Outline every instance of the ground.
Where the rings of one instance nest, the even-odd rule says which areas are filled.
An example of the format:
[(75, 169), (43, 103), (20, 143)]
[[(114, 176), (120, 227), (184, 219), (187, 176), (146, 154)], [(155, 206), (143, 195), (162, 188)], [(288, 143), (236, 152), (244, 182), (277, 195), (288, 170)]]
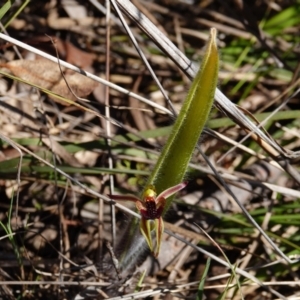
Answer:
[[(299, 240), (299, 93), (299, 1), (142, 1), (115, 0), (120, 12), (114, 7), (115, 1), (52, 1), (9, 1), (1, 8), (0, 65), (0, 194), (0, 294), (3, 299), (217, 299), (222, 296), (227, 299), (291, 299), (297, 296)], [(164, 218), (165, 228), (160, 254), (156, 260), (151, 254), (137, 228), (134, 242), (129, 236), (137, 215), (134, 203), (124, 201), (110, 202), (109, 194), (133, 194), (138, 197), (165, 143), (175, 119), (169, 99), (177, 113), (181, 108), (194, 73), (201, 61), (211, 27), (217, 28), (220, 59), (218, 87), (235, 107), (224, 104), (218, 94), (205, 130), (198, 143), (220, 177), (216, 176), (196, 148), (187, 176), (188, 186), (179, 193)], [(269, 245), (246, 215), (247, 211), (276, 245)], [(138, 52), (120, 20), (121, 13), (137, 43)], [(250, 131), (247, 119), (259, 127), (258, 132)], [(244, 213), (236, 203), (236, 199), (245, 209)], [(52, 63), (46, 57), (46, 53), (52, 56)], [(71, 71), (64, 62), (74, 66)], [(76, 67), (81, 69), (81, 74), (75, 73)], [(145, 62), (151, 65), (153, 75)]]

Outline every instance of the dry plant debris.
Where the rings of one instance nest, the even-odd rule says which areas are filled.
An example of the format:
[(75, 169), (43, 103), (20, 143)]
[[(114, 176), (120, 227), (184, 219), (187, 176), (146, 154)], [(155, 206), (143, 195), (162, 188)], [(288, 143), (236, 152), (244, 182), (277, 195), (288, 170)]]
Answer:
[[(189, 185), (180, 195), (165, 223), (166, 231), (176, 233), (177, 238), (164, 233), (159, 258), (155, 260), (145, 252), (132, 257), (132, 264), (117, 273), (116, 269), (130, 218), (135, 216), (133, 205), (114, 207), (99, 198), (111, 193), (112, 185), (120, 193), (138, 195), (169, 132), (172, 119), (168, 114), (139, 101), (135, 97), (104, 86), (80, 74), (75, 73), (43, 58), (32, 57), (31, 52), (0, 39), (1, 70), (80, 104), (69, 106), (25, 83), (0, 75), (0, 195), (0, 298), (6, 299), (144, 299), (217, 299), (223, 296), (229, 299), (296, 299), (299, 288), (299, 263), (287, 265), (253, 228), (196, 150), (188, 177)], [(193, 62), (200, 63), (210, 26), (218, 29), (221, 60), (219, 87), (230, 100), (256, 117), (269, 134), (272, 141), (284, 149), (285, 156), (272, 155), (273, 145), (263, 144), (253, 136), (242, 141), (248, 133), (217, 109), (212, 111), (205, 136), (201, 138), (201, 148), (241, 203), (286, 255), (299, 255), (299, 173), (299, 58), (299, 1), (155, 1), (133, 0), (132, 4), (144, 15)], [(1, 19), (7, 34), (15, 39), (54, 56), (64, 60), (169, 109), (168, 103), (139, 56), (122, 26), (115, 10), (111, 9), (109, 25), (106, 20), (106, 1), (55, 1), (29, 1), (24, 7), (16, 0)], [(177, 112), (189, 87), (188, 70), (181, 69), (170, 53), (162, 53), (157, 40), (150, 39), (142, 29), (142, 19), (129, 18), (123, 8), (126, 21)], [(199, 290), (199, 282), (204, 272), (208, 256), (189, 246), (186, 242), (224, 260), (224, 255), (236, 267), (259, 279), (263, 287), (211, 260), (203, 290)], [(206, 237), (199, 227), (203, 228), (215, 242)], [(122, 7), (130, 1), (117, 0)], [(68, 173), (72, 180), (66, 179), (61, 172)]]

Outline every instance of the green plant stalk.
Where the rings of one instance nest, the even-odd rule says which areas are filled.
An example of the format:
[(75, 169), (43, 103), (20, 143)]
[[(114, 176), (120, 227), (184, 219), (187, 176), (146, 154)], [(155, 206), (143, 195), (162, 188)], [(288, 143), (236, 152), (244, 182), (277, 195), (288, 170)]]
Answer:
[[(157, 192), (159, 194), (167, 189), (176, 185), (183, 181), (189, 162), (202, 131), (207, 121), (213, 104), (215, 91), (218, 77), (219, 59), (216, 41), (216, 29), (212, 28), (210, 37), (200, 69), (195, 77), (168, 139), (150, 176), (143, 192), (148, 189), (149, 185), (154, 185)], [(136, 220), (134, 219), (131, 226), (126, 234), (127, 236), (127, 243), (121, 245), (122, 249), (122, 253), (120, 257), (120, 266), (121, 272), (125, 272), (131, 269), (136, 263), (145, 248), (145, 239), (137, 232), (138, 228)], [(174, 197), (167, 198), (163, 213), (164, 215), (169, 208)]]

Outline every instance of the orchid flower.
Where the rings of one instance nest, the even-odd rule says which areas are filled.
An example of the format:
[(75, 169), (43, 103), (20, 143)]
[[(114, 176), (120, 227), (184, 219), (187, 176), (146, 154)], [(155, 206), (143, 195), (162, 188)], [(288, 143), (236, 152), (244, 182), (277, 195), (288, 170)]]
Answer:
[[(153, 255), (157, 257), (159, 253), (164, 227), (162, 216), (165, 206), (167, 198), (173, 195), (187, 186), (187, 182), (184, 182), (169, 188), (164, 191), (157, 196), (155, 188), (153, 185), (148, 186), (144, 191), (141, 200), (133, 195), (109, 195), (110, 198), (114, 200), (122, 200), (135, 202), (137, 208), (141, 215), (140, 230), (146, 240), (149, 247)], [(151, 231), (155, 229), (156, 236), (156, 248), (154, 252), (153, 247), (151, 235)]]

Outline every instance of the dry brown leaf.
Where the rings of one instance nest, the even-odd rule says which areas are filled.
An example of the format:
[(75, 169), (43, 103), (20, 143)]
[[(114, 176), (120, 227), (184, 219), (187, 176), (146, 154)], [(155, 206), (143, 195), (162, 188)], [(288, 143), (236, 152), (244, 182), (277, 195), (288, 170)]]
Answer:
[[(61, 96), (71, 100), (75, 101), (78, 99), (72, 94), (74, 93), (78, 97), (85, 97), (93, 91), (97, 84), (95, 81), (80, 74), (69, 70), (65, 72), (65, 79), (67, 80), (69, 87), (67, 85), (61, 73), (59, 66), (55, 63), (45, 59), (33, 60), (35, 61), (27, 60), (16, 60), (6, 63), (0, 65), (0, 67), (3, 67), (7, 69), (14, 75), (24, 80), (49, 90)], [(60, 100), (50, 95), (49, 96), (54, 100), (59, 102), (64, 105), (69, 105), (69, 103)], [(61, 71), (65, 71), (63, 67)], [(73, 93), (69, 90), (72, 89)]]
[[(71, 64), (75, 65), (80, 68), (84, 69), (88, 71), (91, 71), (93, 63), (97, 56), (93, 53), (87, 52), (80, 49), (73, 44), (68, 41), (63, 40), (56, 36), (48, 36), (42, 35), (44, 36), (36, 36), (33, 38), (27, 38), (23, 40), (23, 42), (45, 52), (53, 56), (57, 56), (58, 51), (58, 57), (66, 61)], [(38, 56), (37, 55), (36, 59), (45, 59)]]
[(91, 68), (94, 60), (95, 60), (96, 56), (95, 54), (83, 51), (67, 41), (62, 41), (66, 55), (66, 61), (79, 67), (80, 68), (87, 69)]

